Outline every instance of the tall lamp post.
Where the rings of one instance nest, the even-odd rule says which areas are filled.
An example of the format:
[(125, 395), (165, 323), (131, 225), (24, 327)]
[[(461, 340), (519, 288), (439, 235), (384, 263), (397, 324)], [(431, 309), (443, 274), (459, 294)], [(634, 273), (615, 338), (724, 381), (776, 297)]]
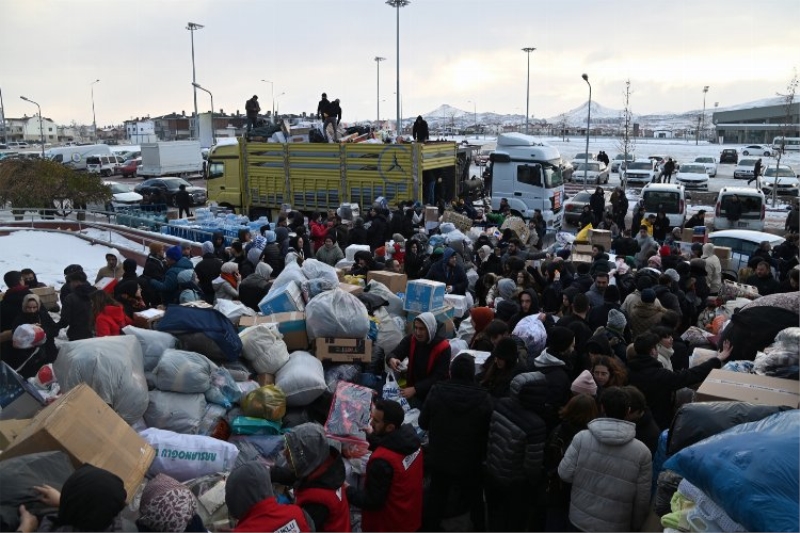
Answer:
[(473, 103), (474, 110), (475, 130), (475, 134), (476, 140), (478, 137), (478, 124), (477, 119), (476, 102), (474, 101), (468, 100), (467, 103)]
[(45, 159), (44, 139), (42, 118), (42, 114), (40, 105), (36, 102), (24, 96), (20, 96), (21, 99), (37, 106), (38, 109), (39, 119), (40, 138), (42, 159)]
[(196, 83), (192, 83), (193, 87), (207, 93), (210, 97), (211, 111), (211, 128), (212, 142), (213, 144), (214, 132), (214, 125), (213, 121), (214, 115), (214, 111), (213, 94), (207, 89)]
[(90, 83), (91, 91), (92, 106), (93, 122), (93, 126), (94, 140), (96, 145), (97, 139), (97, 128), (96, 123), (95, 104), (93, 94), (93, 86), (101, 80), (97, 79)]
[(386, 60), (386, 58), (377, 56), (373, 59), (376, 63), (377, 71), (377, 115), (378, 127), (380, 127), (380, 62)]
[[(274, 102), (278, 100), (277, 99), (286, 94), (285, 92), (282, 92), (276, 96), (275, 97), (273, 101), (273, 106), (275, 105)], [(279, 105), (276, 112), (279, 113)]]
[(587, 181), (587, 177), (589, 156), (589, 138), (590, 134), (591, 112), (591, 101), (592, 89), (589, 78), (587, 73), (582, 74), (582, 79), (586, 82), (589, 87), (589, 101), (587, 119), (586, 144), (585, 151), (585, 158), (583, 178), (584, 186), (585, 187)]
[(529, 135), (529, 119), (530, 115), (529, 108), (530, 84), (530, 54), (537, 49), (533, 47), (527, 47), (522, 49), (527, 55), (527, 73), (526, 96), (526, 110), (525, 129), (525, 133)]
[(274, 87), (274, 83), (271, 81), (263, 79), (260, 80), (265, 83), (269, 83), (271, 87), (271, 97), (272, 105), (271, 120), (272, 124), (275, 124), (275, 104)]
[(396, 8), (396, 93), (397, 97), (396, 101), (397, 115), (397, 138), (402, 134), (400, 90), (400, 41), (399, 37), (400, 25), (399, 18), (400, 8), (407, 6), (410, 2), (410, 0), (386, 0), (386, 4), (392, 7)]
[(205, 26), (188, 21), (186, 29), (190, 31), (191, 37), (192, 74), (192, 83), (194, 90), (194, 111), (193, 138), (196, 139), (199, 137), (199, 126), (197, 118), (198, 112), (197, 96), (196, 77), (195, 64), (194, 41), (193, 36), (195, 31), (203, 28)]
[[(701, 125), (700, 132), (704, 132), (705, 109), (706, 107), (706, 95), (709, 89), (709, 86), (704, 86), (703, 91), (703, 111), (701, 117)], [(698, 137), (699, 139), (699, 134)]]

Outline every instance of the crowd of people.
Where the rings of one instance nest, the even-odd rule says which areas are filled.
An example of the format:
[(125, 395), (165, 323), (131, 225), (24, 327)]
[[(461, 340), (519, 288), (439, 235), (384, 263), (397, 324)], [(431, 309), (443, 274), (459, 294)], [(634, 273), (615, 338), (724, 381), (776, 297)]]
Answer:
[[(469, 295), (475, 303), (463, 319), (473, 330), (465, 339), (470, 349), (490, 354), (481, 365), (469, 354), (452, 355), (451, 343), (432, 312), (415, 317), (412, 329), (388, 354), (376, 349), (369, 369), (381, 383), (386, 368), (405, 375), (401, 398), (420, 410), (419, 427), (429, 435), (426, 445), (404, 419), (404, 409), (396, 400), (375, 401), (368, 430), (372, 454), (366, 468), (364, 488), (345, 487), (341, 455), (327, 444), (320, 425), (298, 426), (286, 435), (287, 472), (254, 462), (235, 469), (227, 479), (226, 500), (230, 516), (239, 521), (234, 531), (349, 531), (349, 504), (361, 509), (363, 531), (441, 530), (453, 491), (461, 496), (476, 531), (635, 531), (642, 527), (650, 509), (653, 458), (661, 431), (668, 428), (677, 408), (691, 396), (683, 389), (697, 385), (732, 356), (731, 342), (720, 343), (716, 356), (690, 368), (690, 348), (681, 335), (691, 327), (710, 328), (713, 317), (704, 312), (721, 304), (722, 271), (712, 243), (693, 243), (689, 258), (681, 254), (679, 233), (664, 225), (661, 214), (643, 220), (639, 210), (634, 215), (635, 238), (625, 227), (625, 194), (616, 190), (609, 207), (587, 206), (593, 221), (613, 232), (611, 250), (594, 244), (590, 261), (573, 262), (569, 247), (550, 253), (543, 248), (544, 220), (533, 219), (525, 242), (512, 230), (482, 232), (473, 240), (446, 223), (431, 232), (418, 232), (423, 221), (418, 205), (402, 204), (392, 211), (377, 203), (364, 216), (349, 220), (336, 211), (314, 213), (307, 219), (298, 211), (281, 212), (274, 228), (265, 224), (255, 236), (243, 229), (229, 246), (221, 232), (202, 244), (202, 256), (193, 259), (191, 247), (152, 244), (143, 268), (115, 252), (108, 254), (92, 285), (83, 266), (75, 264), (65, 267), (58, 322), (53, 320), (30, 289), (38, 284), (33, 271), (10, 271), (3, 276), (7, 288), (0, 312), (3, 360), (28, 378), (58, 355), (54, 340), (64, 327), (69, 341), (118, 334), (143, 309), (193, 301), (238, 300), (254, 311), (290, 258), (299, 263), (310, 258), (341, 268), (347, 246), (362, 245), (346, 273), (365, 277), (372, 270), (386, 270), (443, 283), (449, 295)], [(84, 466), (62, 487), (56, 525), (92, 530), (111, 528), (120, 509), (119, 479), (106, 471)], [(799, 290), (797, 234), (778, 247), (761, 246), (738, 277), (756, 287), (760, 296)], [(140, 530), (199, 531), (192, 505), (169, 507), (155, 496), (146, 500), (176, 521), (141, 520)], [(10, 334), (22, 323), (41, 324), (49, 343), (32, 351), (12, 347)], [(271, 481), (296, 487), (294, 505), (277, 504)], [(154, 478), (152, 490), (182, 492), (172, 479)], [(40, 524), (22, 507), (22, 531), (34, 531)], [(39, 487), (43, 499), (58, 501), (49, 487)]]

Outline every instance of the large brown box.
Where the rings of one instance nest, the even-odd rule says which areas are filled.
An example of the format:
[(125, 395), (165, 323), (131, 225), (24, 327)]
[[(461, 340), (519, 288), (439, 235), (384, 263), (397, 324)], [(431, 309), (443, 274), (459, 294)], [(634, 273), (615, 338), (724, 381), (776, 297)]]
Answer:
[(760, 405), (783, 406), (794, 408), (800, 407), (800, 382), (793, 380), (783, 379), (747, 373), (726, 371), (714, 368), (703, 382), (697, 392), (695, 401), (741, 401)]
[(316, 357), (322, 361), (328, 361), (336, 363), (356, 363), (354, 362), (368, 363), (371, 361), (372, 353), (372, 341), (368, 339), (323, 338), (318, 338), (316, 341)]
[(425, 207), (424, 214), (424, 222), (439, 222), (439, 211), (437, 207), (433, 207), (427, 206), (429, 207)]
[(603, 245), (607, 253), (611, 248), (611, 241), (612, 243), (611, 233), (609, 230), (591, 229), (589, 232), (589, 241), (592, 246), (598, 244)]
[(379, 282), (386, 286), (393, 294), (404, 293), (407, 285), (408, 279), (407, 275), (393, 272), (383, 271), (370, 271), (367, 275), (367, 282), (374, 280)]
[(0, 451), (5, 450), (27, 426), (31, 424), (31, 419), (24, 419), (20, 420), (14, 419), (9, 420), (0, 420)]
[(242, 316), (239, 322), (240, 329), (241, 328), (263, 323), (276, 323), (285, 343), (289, 351), (300, 350), (308, 350), (309, 344), (306, 328), (306, 317), (305, 312), (297, 312), (291, 312), (279, 313), (268, 315), (246, 316)]
[(49, 286), (47, 287), (39, 287), (31, 289), (31, 292), (38, 296), (43, 307), (49, 310), (56, 308), (58, 305), (59, 297), (54, 288)]
[(123, 479), (129, 502), (144, 478), (155, 456), (155, 450), (143, 439), (86, 384), (81, 384), (62, 396), (38, 414), (0, 456), (0, 461), (27, 454), (49, 451), (63, 451), (68, 454), (76, 468), (86, 463), (108, 470)]
[(354, 296), (364, 293), (364, 289), (359, 285), (351, 284), (343, 282), (339, 282), (339, 288), (344, 291)]

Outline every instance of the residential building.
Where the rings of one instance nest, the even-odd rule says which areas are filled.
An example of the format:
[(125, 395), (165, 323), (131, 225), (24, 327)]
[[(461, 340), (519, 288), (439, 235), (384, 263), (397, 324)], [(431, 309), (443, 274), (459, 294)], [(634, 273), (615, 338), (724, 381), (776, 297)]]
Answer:
[(40, 124), (39, 115), (29, 117), (27, 116), (20, 118), (6, 118), (6, 133), (8, 141), (12, 142), (16, 141), (35, 142), (39, 142), (43, 133), (45, 143), (54, 143), (58, 141), (58, 127), (51, 119), (44, 117), (41, 122), (42, 129), (40, 133)]

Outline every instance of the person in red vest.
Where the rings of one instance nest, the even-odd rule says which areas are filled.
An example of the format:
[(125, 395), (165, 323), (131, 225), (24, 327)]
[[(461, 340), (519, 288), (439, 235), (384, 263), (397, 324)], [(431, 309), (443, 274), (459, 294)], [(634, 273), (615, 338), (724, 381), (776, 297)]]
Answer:
[(393, 351), (388, 355), (386, 363), (394, 372), (399, 372), (401, 363), (404, 359), (408, 358), (406, 381), (407, 386), (401, 389), (401, 394), (409, 403), (413, 407), (421, 407), (429, 391), (435, 383), (448, 377), (451, 357), (450, 346), (448, 340), (441, 336), (437, 336), (437, 320), (431, 312), (425, 312), (416, 317), (413, 322), (413, 331), (411, 335), (405, 336)]
[(347, 498), (351, 504), (362, 509), (362, 530), (373, 532), (409, 532), (418, 531), (422, 524), (423, 488), (423, 456), (419, 438), (411, 425), (403, 424), (405, 412), (398, 402), (379, 399), (374, 404), (370, 425), (372, 432), (368, 436), (372, 453), (366, 467), (366, 474), (363, 491), (350, 485), (347, 489)]
[(294, 533), (311, 532), (310, 519), (298, 505), (289, 505), (279, 504), (274, 496), (269, 469), (266, 465), (256, 461), (252, 461), (243, 464), (232, 471), (227, 480), (225, 488), (225, 501), (230, 517), (239, 521), (233, 529), (234, 532), (269, 532)]
[(317, 532), (351, 532), (349, 503), (346, 496), (345, 483), (346, 472), (344, 461), (338, 449), (330, 444), (321, 425), (310, 422), (296, 426), (286, 433), (284, 453), (290, 468), (273, 467), (271, 472), (273, 481), (287, 486), (293, 486), (297, 504), (310, 516)]

